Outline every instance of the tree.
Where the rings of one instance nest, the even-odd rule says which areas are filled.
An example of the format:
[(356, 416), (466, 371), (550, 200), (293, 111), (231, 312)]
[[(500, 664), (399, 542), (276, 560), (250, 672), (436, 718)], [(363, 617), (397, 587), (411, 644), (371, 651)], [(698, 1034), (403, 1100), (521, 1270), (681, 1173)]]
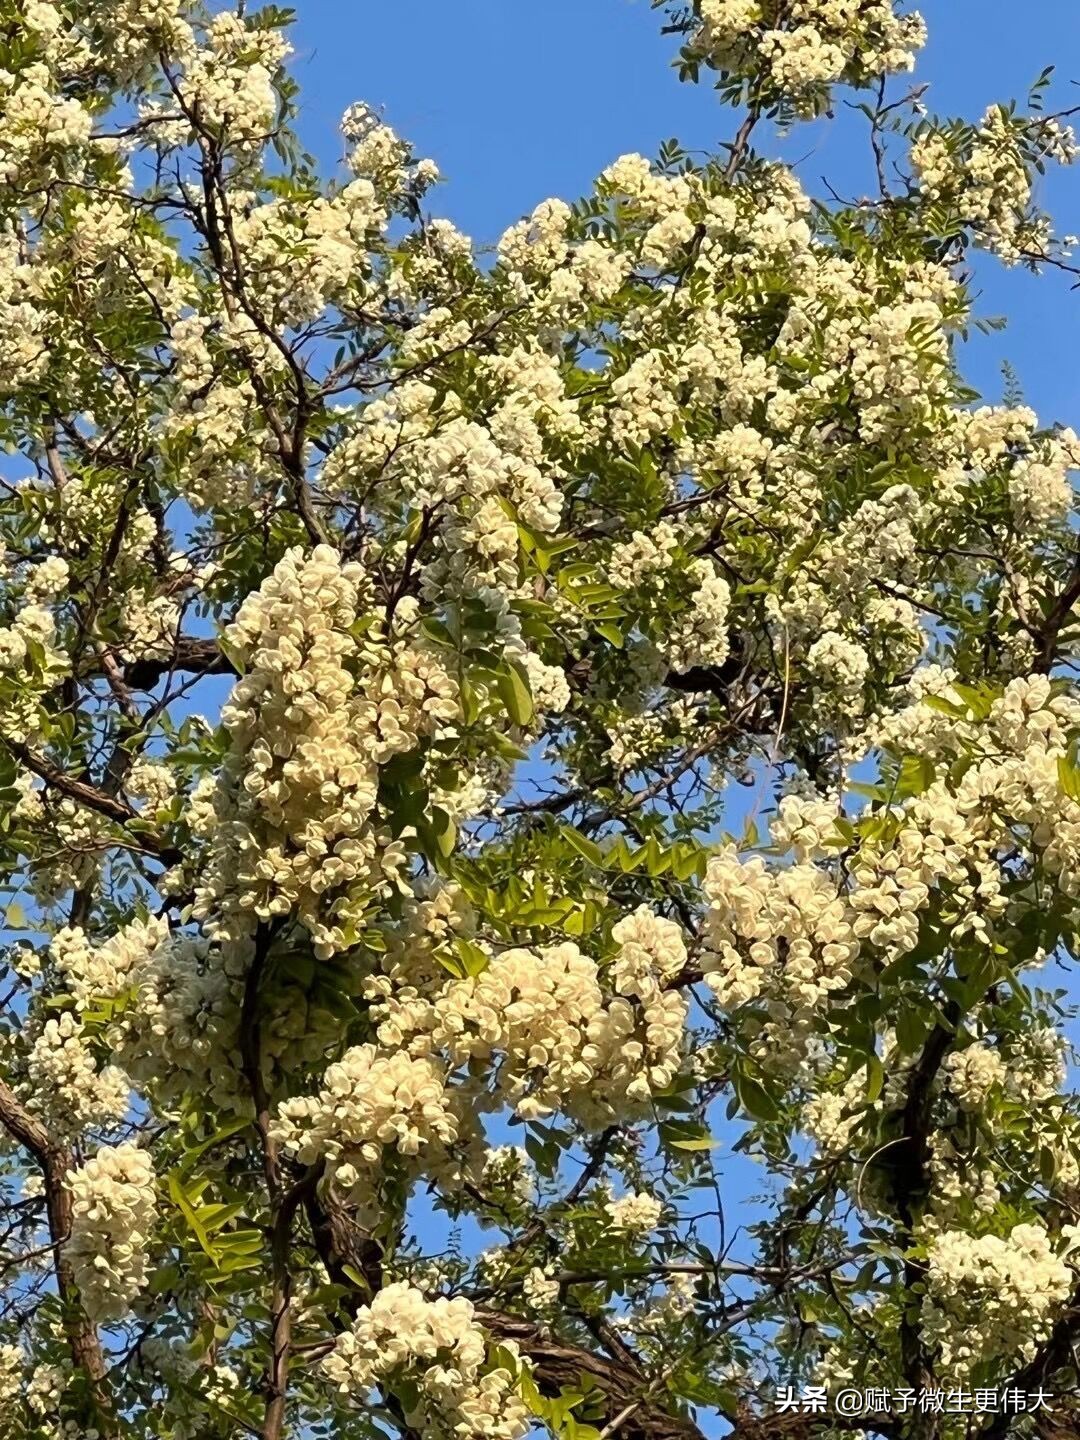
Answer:
[[(957, 374), (956, 341), (972, 318), (967, 259), (975, 246), (1038, 269), (1070, 262), (1031, 200), (1034, 173), (1075, 153), (1063, 114), (1001, 106), (975, 124), (927, 119), (909, 80), (923, 26), (888, 0), (701, 0), (663, 12), (687, 80), (709, 79), (736, 112), (734, 139), (705, 162), (668, 143), (657, 162), (621, 157), (578, 205), (547, 201), (485, 256), (427, 208), (436, 171), (363, 105), (344, 116), (348, 180), (324, 182), (296, 142), (285, 11), (274, 5), (207, 16), (184, 0), (5, 0), (0, 77), (0, 428), (13, 461), (0, 485), (0, 849), (5, 879), (0, 1424), (10, 1436), (520, 1438), (535, 1424), (570, 1440), (697, 1440), (723, 1416), (738, 1437), (1066, 1435), (1080, 1425), (1080, 1107), (1065, 1082), (1067, 995), (1039, 985), (1038, 967), (1076, 953), (1080, 862), (1076, 438), (1015, 403), (979, 407)], [(756, 153), (762, 133), (826, 112), (847, 85), (866, 122), (878, 193), (814, 203), (791, 171)], [(770, 1182), (750, 1234), (728, 1234), (719, 1133), (724, 1120)], [(839, 1413), (835, 1391), (876, 1386), (894, 1397), (863, 1416)], [(835, 1392), (825, 1409), (791, 1400), (813, 1385)], [(754, 802), (726, 806), (724, 783), (744, 780)]]

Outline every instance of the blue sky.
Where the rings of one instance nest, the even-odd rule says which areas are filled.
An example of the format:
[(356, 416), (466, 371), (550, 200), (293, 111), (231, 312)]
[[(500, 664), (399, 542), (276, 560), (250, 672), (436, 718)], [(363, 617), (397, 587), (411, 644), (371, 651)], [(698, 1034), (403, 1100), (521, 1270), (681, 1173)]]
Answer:
[[(329, 169), (340, 154), (337, 120), (348, 103), (363, 99), (440, 166), (446, 181), (431, 197), (432, 212), (447, 215), (479, 242), (492, 242), (509, 223), (550, 195), (573, 200), (619, 154), (634, 150), (654, 156), (662, 140), (674, 135), (689, 147), (711, 149), (734, 132), (733, 112), (720, 105), (709, 87), (680, 85), (671, 67), (675, 43), (660, 34), (661, 15), (644, 0), (399, 0), (384, 5), (352, 0), (292, 0), (300, 18), (293, 34), (303, 99), (302, 137)], [(1011, 0), (927, 0), (921, 5), (931, 36), (916, 78), (931, 83), (927, 103), (940, 113), (977, 118), (989, 102), (1023, 94), (1046, 64), (1058, 65), (1053, 109), (1080, 103), (1080, 8), (1071, 0), (1032, 0), (1023, 8)], [(1010, 316), (1005, 334), (974, 340), (965, 368), (969, 381), (991, 401), (1002, 397), (1001, 360), (1013, 363), (1027, 398), (1047, 421), (1080, 424), (1080, 374), (1070, 343), (1080, 317), (1080, 292), (1071, 295), (1066, 277), (1033, 277), (988, 262), (980, 266), (981, 314)], [(867, 188), (867, 150), (862, 129), (848, 114), (836, 125), (801, 126), (773, 150), (797, 166), (807, 188), (820, 194), (823, 173), (844, 194)], [(1064, 233), (1080, 233), (1080, 169), (1048, 178), (1043, 192)]]

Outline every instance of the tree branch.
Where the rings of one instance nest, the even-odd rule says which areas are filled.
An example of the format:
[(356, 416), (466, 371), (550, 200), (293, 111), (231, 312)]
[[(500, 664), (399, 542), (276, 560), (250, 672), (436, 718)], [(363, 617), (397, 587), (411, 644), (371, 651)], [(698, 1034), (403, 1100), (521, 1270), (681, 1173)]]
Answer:
[(269, 1355), (264, 1377), (266, 1394), (262, 1432), (263, 1440), (279, 1440), (284, 1430), (292, 1340), (292, 1228), (296, 1212), (315, 1183), (318, 1171), (313, 1171), (289, 1191), (284, 1191), (278, 1147), (270, 1127), (270, 1100), (262, 1070), (262, 1032), (260, 1010), (260, 990), (277, 927), (263, 923), (256, 930), (254, 952), (246, 980), (240, 1019), (240, 1046), (243, 1068), (255, 1110), (255, 1125), (260, 1139), (271, 1217), (271, 1287)]
[(99, 1423), (103, 1422), (110, 1437), (118, 1430), (106, 1375), (106, 1365), (97, 1333), (82, 1309), (72, 1267), (64, 1251), (72, 1228), (72, 1199), (66, 1184), (66, 1177), (73, 1164), (70, 1152), (56, 1141), (42, 1121), (25, 1108), (7, 1084), (0, 1079), (0, 1125), (33, 1156), (43, 1175), (49, 1232), (54, 1262), (53, 1268), (62, 1309), (64, 1329), (73, 1364), (87, 1379), (90, 1397)]
[[(100, 788), (68, 774), (38, 752), (17, 741), (6, 738), (2, 742), (18, 762), (53, 788), (88, 808), (124, 826), (141, 819), (139, 813), (124, 801)], [(167, 845), (149, 830), (131, 837), (137, 848), (152, 854), (166, 864), (177, 864), (182, 858), (181, 852)]]
[(593, 1379), (605, 1396), (606, 1426), (620, 1419), (619, 1432), (626, 1440), (704, 1440), (704, 1433), (690, 1417), (669, 1412), (656, 1396), (648, 1393), (649, 1384), (637, 1369), (562, 1341), (521, 1318), (494, 1311), (478, 1310), (475, 1317), (495, 1338), (515, 1341), (521, 1354), (531, 1361), (536, 1385), (544, 1395), (556, 1396), (562, 1388), (579, 1389), (581, 1375)]

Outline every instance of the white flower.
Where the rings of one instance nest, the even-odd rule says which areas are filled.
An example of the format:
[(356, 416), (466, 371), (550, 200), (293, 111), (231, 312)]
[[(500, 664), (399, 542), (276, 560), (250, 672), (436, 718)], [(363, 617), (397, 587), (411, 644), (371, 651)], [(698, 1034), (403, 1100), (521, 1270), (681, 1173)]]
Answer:
[(116, 1320), (125, 1316), (133, 1299), (148, 1282), (148, 1247), (156, 1211), (154, 1168), (147, 1152), (127, 1142), (115, 1147), (101, 1147), (84, 1166), (71, 1172), (67, 1183), (72, 1195), (72, 1231), (67, 1247), (83, 1306), (94, 1321)]
[[(340, 1395), (362, 1407), (373, 1387), (385, 1377), (411, 1382), (415, 1398), (406, 1411), (407, 1422), (434, 1437), (478, 1435), (495, 1440), (517, 1440), (529, 1430), (531, 1421), (512, 1374), (501, 1366), (484, 1370), (488, 1344), (469, 1301), (462, 1298), (428, 1300), (405, 1282), (388, 1283), (357, 1315), (350, 1329), (342, 1334), (320, 1368)], [(513, 1352), (513, 1345), (503, 1342), (504, 1348)]]
[(646, 1192), (634, 1192), (615, 1200), (606, 1203), (604, 1208), (613, 1228), (634, 1235), (644, 1236), (650, 1234), (660, 1221), (664, 1208), (661, 1201)]

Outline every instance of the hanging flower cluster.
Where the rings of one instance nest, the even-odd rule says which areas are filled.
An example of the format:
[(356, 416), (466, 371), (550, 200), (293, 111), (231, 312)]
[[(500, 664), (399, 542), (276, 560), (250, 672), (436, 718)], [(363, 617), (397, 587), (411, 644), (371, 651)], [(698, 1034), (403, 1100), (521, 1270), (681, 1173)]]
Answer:
[(126, 1143), (113, 1147), (103, 1147), (81, 1167), (71, 1173), (68, 1182), (72, 1197), (72, 1227), (67, 1252), (74, 1269), (82, 1304), (95, 1320), (117, 1319), (126, 1314), (131, 1302), (149, 1282), (148, 1250), (157, 1209), (155, 1178), (151, 1156), (134, 1144)]
[(215, 939), (241, 939), (256, 922), (297, 911), (312, 934), (317, 953), (326, 958), (350, 944), (372, 899), (400, 887), (405, 855), (375, 815), (379, 763), (408, 752), (458, 714), (457, 687), (434, 654), (411, 640), (385, 641), (377, 633), (356, 633), (364, 576), (359, 564), (344, 564), (330, 547), (318, 547), (307, 560), (291, 551), (265, 585), (242, 606), (227, 637), (245, 668), (221, 715), (233, 745), (207, 820), (211, 854), (196, 896), (195, 913)]
[(695, 0), (690, 20), (681, 22), (690, 32), (683, 54), (686, 67), (705, 65), (720, 72), (723, 81), (745, 83), (751, 96), (767, 102), (783, 96), (799, 115), (813, 114), (826, 105), (833, 85), (844, 83), (862, 87), (878, 76), (911, 70), (927, 34), (918, 12), (897, 13), (892, 0), (879, 0), (853, 5), (841, 0), (797, 0), (790, 4), (775, 0)]
[(405, 1405), (406, 1422), (436, 1436), (490, 1437), (494, 1440), (519, 1440), (531, 1427), (530, 1417), (516, 1390), (516, 1375), (504, 1367), (487, 1365), (487, 1340), (469, 1301), (462, 1299), (430, 1301), (406, 1283), (394, 1283), (384, 1288), (357, 1316), (350, 1329), (337, 1340), (333, 1353), (321, 1363), (327, 1379), (344, 1395), (361, 1404), (371, 1390), (384, 1384), (396, 1393), (405, 1384), (411, 1397)]
[(986, 1235), (977, 1238), (961, 1232), (946, 1232), (934, 1238), (927, 1254), (927, 1287), (931, 1302), (923, 1321), (932, 1343), (941, 1348), (942, 1364), (959, 1379), (988, 1355), (1008, 1354), (1020, 1360), (1030, 1358), (1048, 1329), (1052, 1315), (1071, 1293), (1076, 1280), (1068, 1260), (1057, 1253), (1048, 1233), (1038, 1225), (1020, 1224), (1006, 1236)]

